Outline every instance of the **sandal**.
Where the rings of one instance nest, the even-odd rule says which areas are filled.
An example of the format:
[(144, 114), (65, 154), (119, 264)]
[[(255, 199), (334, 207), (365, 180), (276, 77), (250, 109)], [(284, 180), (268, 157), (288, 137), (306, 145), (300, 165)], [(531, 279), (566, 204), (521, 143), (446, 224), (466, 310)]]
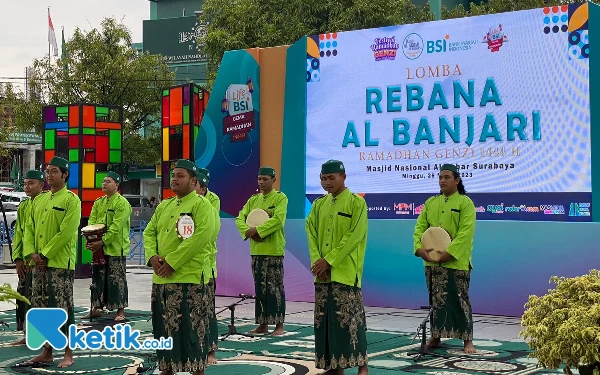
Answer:
[(115, 322), (121, 322), (126, 320), (125, 316), (123, 315), (116, 315), (114, 319)]

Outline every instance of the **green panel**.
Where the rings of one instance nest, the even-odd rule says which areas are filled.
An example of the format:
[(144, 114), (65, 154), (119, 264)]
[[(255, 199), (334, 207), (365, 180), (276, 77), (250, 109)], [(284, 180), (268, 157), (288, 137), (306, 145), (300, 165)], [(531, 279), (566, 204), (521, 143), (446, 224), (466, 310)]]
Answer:
[(197, 86), (194, 86), (194, 93), (199, 93), (199, 90)]
[(96, 133), (96, 129), (94, 128), (88, 128), (84, 127), (83, 130), (83, 134), (90, 135), (95, 135)]
[(51, 150), (55, 148), (55, 130), (51, 129), (52, 130), (45, 130), (45, 140), (44, 149), (49, 150)]
[(183, 105), (183, 124), (189, 124), (190, 122), (190, 107), (189, 105), (185, 105), (184, 107)]
[(79, 150), (77, 149), (70, 149), (69, 152), (69, 162), (78, 162), (79, 160)]
[(79, 128), (69, 128), (69, 134), (79, 134)]
[(195, 146), (196, 142), (199, 131), (199, 126), (194, 126), (194, 139), (193, 144), (195, 148)]
[(121, 131), (119, 130), (109, 130), (109, 148), (112, 150), (120, 150), (122, 146), (121, 145)]
[(167, 89), (165, 90), (163, 90), (163, 96), (169, 96), (169, 90)]
[(68, 117), (68, 107), (64, 106), (61, 106), (56, 108), (56, 112), (59, 117)]
[(105, 107), (96, 107), (96, 117), (105, 117), (109, 115), (109, 108)]
[(109, 162), (112, 163), (121, 163), (121, 151), (112, 151), (111, 149), (109, 156)]
[(90, 264), (92, 260), (93, 256), (93, 253), (85, 248), (85, 237), (81, 236), (81, 243), (82, 255), (81, 264)]
[(103, 172), (97, 171), (96, 174), (95, 188), (102, 188), (102, 182), (106, 176), (107, 174), (107, 172)]
[[(305, 64), (307, 43), (306, 36), (287, 49), (286, 55), (286, 61), (285, 96), (284, 108), (281, 167), (281, 190), (289, 199), (287, 218), (305, 219), (305, 169), (305, 157), (297, 157), (305, 154), (306, 132), (306, 62)], [(256, 92), (257, 97), (260, 92)]]

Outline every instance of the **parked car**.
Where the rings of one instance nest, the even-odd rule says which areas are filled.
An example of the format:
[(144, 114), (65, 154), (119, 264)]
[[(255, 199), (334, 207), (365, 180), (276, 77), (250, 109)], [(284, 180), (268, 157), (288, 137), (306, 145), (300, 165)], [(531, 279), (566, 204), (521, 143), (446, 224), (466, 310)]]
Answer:
[(0, 201), (5, 202), (9, 202), (18, 204), (29, 197), (23, 192), (18, 192), (10, 191), (12, 192), (4, 191), (0, 191)]
[[(10, 202), (2, 202), (2, 206), (3, 206), (7, 221), (7, 226), (13, 231), (16, 224), (17, 212), (18, 207), (18, 203)], [(4, 218), (0, 210), (0, 230), (5, 230)]]
[(155, 209), (152, 205), (147, 197), (139, 195), (126, 195), (122, 195), (127, 199), (130, 204), (132, 208), (132, 212), (130, 222), (130, 227), (135, 228), (139, 227), (140, 223), (144, 220), (147, 224), (154, 213)]

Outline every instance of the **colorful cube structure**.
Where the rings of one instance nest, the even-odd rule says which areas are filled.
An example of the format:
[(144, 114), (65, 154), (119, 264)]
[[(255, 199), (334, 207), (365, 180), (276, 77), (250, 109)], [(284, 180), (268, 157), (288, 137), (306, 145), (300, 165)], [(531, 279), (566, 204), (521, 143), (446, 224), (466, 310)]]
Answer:
[[(122, 163), (123, 125), (123, 112), (122, 108), (110, 106), (85, 104), (73, 104), (69, 105), (55, 105), (43, 107), (42, 114), (43, 122), (42, 141), (44, 160), (45, 165), (55, 156), (60, 156), (68, 160), (70, 164), (70, 174), (67, 184), (67, 188), (80, 197), (82, 203), (82, 214), (81, 227), (86, 226), (94, 201), (105, 194), (102, 191), (102, 181), (107, 174), (109, 165)], [(77, 267), (90, 263), (93, 254), (80, 245), (77, 254)], [(81, 269), (76, 269), (76, 274), (81, 277)], [(83, 237), (78, 233), (80, 237), (78, 243), (82, 245)]]
[(192, 83), (173, 87), (163, 90), (162, 103), (162, 146), (161, 169), (161, 187), (163, 200), (175, 195), (170, 188), (170, 181), (175, 162), (180, 159), (186, 159), (194, 161), (194, 150), (202, 119), (209, 100), (209, 93), (197, 85)]

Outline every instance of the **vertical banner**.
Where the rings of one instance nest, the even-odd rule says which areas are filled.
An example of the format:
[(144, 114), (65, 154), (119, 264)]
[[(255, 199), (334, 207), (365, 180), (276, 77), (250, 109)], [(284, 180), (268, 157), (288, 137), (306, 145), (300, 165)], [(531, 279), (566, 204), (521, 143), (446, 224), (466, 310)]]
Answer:
[(256, 177), (260, 166), (259, 109), (260, 100), (259, 77), (259, 63), (251, 50), (225, 52), (211, 95), (206, 112), (201, 124), (195, 147), (195, 159), (197, 166), (210, 169), (210, 189), (216, 192), (221, 198), (221, 211), (227, 216), (236, 216), (249, 197), (256, 192)]

